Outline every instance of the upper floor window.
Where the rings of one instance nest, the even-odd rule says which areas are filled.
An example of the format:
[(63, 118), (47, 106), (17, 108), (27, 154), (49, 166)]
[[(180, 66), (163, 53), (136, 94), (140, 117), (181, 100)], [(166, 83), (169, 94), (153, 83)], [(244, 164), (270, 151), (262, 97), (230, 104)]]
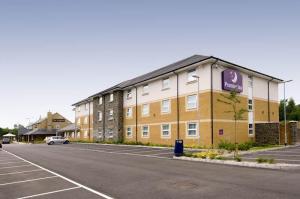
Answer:
[(126, 110), (126, 117), (128, 118), (132, 117), (132, 107), (128, 107)]
[(253, 87), (253, 77), (252, 76), (248, 76), (248, 87), (254, 88)]
[(128, 90), (127, 93), (126, 97), (127, 99), (131, 99), (132, 97), (132, 90)]
[(102, 112), (100, 110), (98, 113), (98, 121), (102, 121)]
[(85, 103), (85, 109), (88, 110), (89, 106), (88, 102), (86, 105)]
[(248, 99), (248, 109), (249, 111), (253, 111), (253, 100), (252, 99)]
[(80, 118), (78, 118), (77, 123), (79, 126), (81, 122)]
[(191, 95), (187, 96), (187, 109), (196, 109), (197, 107), (197, 95), (195, 94), (196, 95)]
[(149, 93), (149, 85), (148, 84), (143, 86), (142, 94), (144, 95)]
[(109, 98), (110, 102), (113, 102), (114, 98), (114, 95), (115, 94), (111, 93)]
[(161, 111), (163, 113), (170, 113), (171, 109), (170, 106), (171, 108), (171, 103), (169, 99), (165, 99), (167, 100), (163, 100), (161, 106), (162, 106)]
[(101, 97), (99, 97), (99, 105), (102, 105), (103, 101), (103, 98)]
[(112, 120), (113, 118), (113, 110), (111, 108), (109, 111), (109, 118), (107, 119)]
[(142, 116), (148, 116), (149, 114), (149, 104), (143, 104), (142, 107)]
[(77, 111), (80, 112), (81, 108), (80, 104), (77, 108)]
[(168, 78), (164, 79), (162, 81), (162, 89), (166, 89), (170, 88), (170, 79)]
[(189, 70), (187, 74), (188, 83), (189, 82), (191, 82), (196, 80), (195, 75), (196, 77), (196, 69), (191, 69), (193, 70)]

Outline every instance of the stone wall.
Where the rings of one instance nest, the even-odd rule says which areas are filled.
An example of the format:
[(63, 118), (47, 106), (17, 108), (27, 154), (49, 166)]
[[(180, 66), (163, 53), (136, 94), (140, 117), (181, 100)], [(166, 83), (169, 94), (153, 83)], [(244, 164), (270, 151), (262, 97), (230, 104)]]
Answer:
[(275, 144), (273, 145), (279, 144), (279, 123), (259, 123), (255, 124), (255, 139), (256, 143), (263, 145), (268, 144)]
[[(93, 99), (94, 115), (93, 119), (94, 125), (93, 129), (94, 133), (94, 141), (122, 141), (123, 137), (123, 92), (121, 91), (116, 91), (112, 93), (114, 94), (114, 99), (111, 103), (110, 101), (110, 93), (102, 96), (103, 101), (101, 105), (99, 103), (99, 97), (96, 97)], [(99, 121), (99, 116), (98, 112), (101, 111), (103, 116), (102, 117), (102, 121)], [(113, 116), (111, 119), (110, 116), (110, 110), (113, 110)]]
[[(287, 123), (287, 144), (289, 145), (293, 145), (297, 143), (297, 133), (298, 129), (297, 126), (297, 122), (294, 122), (292, 121)], [(280, 126), (280, 142), (282, 145), (285, 144), (285, 126), (283, 122)]]

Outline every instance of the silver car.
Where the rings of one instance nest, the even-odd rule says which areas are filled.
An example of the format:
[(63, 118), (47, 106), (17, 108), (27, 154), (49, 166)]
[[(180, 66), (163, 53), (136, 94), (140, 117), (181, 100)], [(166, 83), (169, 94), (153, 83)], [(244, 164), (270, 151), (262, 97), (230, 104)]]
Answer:
[(51, 137), (47, 137), (46, 140), (46, 144), (50, 145), (57, 144), (69, 144), (69, 140), (61, 136), (53, 136)]

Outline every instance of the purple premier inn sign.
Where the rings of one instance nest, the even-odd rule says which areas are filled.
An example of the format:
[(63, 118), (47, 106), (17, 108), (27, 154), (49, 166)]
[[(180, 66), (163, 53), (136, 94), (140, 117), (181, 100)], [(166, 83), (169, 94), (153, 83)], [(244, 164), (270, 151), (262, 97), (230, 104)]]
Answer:
[(227, 69), (222, 72), (222, 89), (225, 90), (230, 91), (234, 91), (239, 92), (239, 93), (243, 91), (243, 79), (241, 73), (237, 71), (229, 69)]

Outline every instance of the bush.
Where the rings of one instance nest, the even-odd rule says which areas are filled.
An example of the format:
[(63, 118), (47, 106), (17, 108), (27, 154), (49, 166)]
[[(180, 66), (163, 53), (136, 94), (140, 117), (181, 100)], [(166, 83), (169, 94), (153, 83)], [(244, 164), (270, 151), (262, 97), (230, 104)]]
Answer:
[(238, 162), (242, 162), (242, 158), (238, 156), (233, 159), (236, 160)]
[(254, 147), (255, 143), (251, 141), (247, 142), (246, 142), (238, 145), (238, 149), (242, 151), (247, 151)]
[(228, 142), (230, 141), (225, 140), (221, 140), (221, 141), (218, 146), (219, 149), (224, 149), (230, 151), (234, 151), (235, 149), (235, 144)]
[(260, 163), (258, 164), (263, 163), (267, 163), (268, 161), (268, 159), (259, 157), (259, 158), (256, 159), (257, 163)]

